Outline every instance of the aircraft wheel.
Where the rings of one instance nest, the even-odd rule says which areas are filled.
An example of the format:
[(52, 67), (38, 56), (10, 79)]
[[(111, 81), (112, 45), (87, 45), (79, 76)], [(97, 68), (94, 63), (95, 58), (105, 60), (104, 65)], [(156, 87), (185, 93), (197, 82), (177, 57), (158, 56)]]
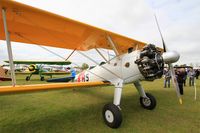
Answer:
[(30, 80), (30, 76), (27, 76), (26, 79), (26, 81), (29, 81)]
[(40, 80), (43, 81), (45, 80), (44, 77), (41, 77)]
[(140, 97), (140, 103), (142, 107), (149, 110), (153, 110), (156, 106), (156, 101), (155, 97), (148, 93), (146, 93), (146, 96), (149, 98), (146, 98)]
[(103, 109), (102, 116), (103, 114), (104, 123), (105, 121), (106, 125), (112, 128), (117, 128), (121, 125), (122, 119), (122, 115), (120, 110), (119, 107), (113, 104), (106, 104)]

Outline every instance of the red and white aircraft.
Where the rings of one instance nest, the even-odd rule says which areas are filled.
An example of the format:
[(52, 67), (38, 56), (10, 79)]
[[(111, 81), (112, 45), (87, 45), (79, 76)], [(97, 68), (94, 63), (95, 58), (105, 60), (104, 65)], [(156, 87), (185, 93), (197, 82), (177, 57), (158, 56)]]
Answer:
[[(162, 76), (164, 67), (164, 63), (169, 64), (171, 70), (174, 83), (180, 102), (182, 102), (180, 97), (179, 90), (175, 77), (172, 64), (179, 60), (179, 54), (176, 52), (167, 50), (161, 33), (160, 32), (163, 42), (163, 50), (152, 44), (147, 44), (115, 33), (98, 28), (79, 22), (51, 13), (29, 6), (17, 2), (5, 0), (0, 0), (0, 8), (2, 12), (0, 15), (0, 40), (7, 40), (9, 58), (12, 75), (12, 86), (8, 86), (0, 87), (0, 93), (9, 93), (21, 91), (31, 91), (73, 87), (92, 86), (110, 84), (114, 85), (115, 89), (113, 102), (105, 105), (103, 108), (103, 117), (107, 125), (112, 128), (117, 128), (121, 125), (122, 119), (121, 109), (120, 106), (121, 96), (124, 84), (129, 83), (133, 83), (138, 91), (140, 98), (140, 102), (143, 108), (150, 110), (154, 109), (156, 106), (156, 99), (150, 94), (145, 92), (140, 83), (141, 80), (145, 80), (152, 81)], [(83, 51), (91, 49), (96, 49), (98, 54), (99, 54), (105, 59), (105, 63), (102, 64), (82, 72), (75, 77), (76, 82), (33, 85), (16, 85), (10, 41), (20, 42), (39, 45), (50, 46), (68, 49), (71, 49), (78, 52), (84, 56), (95, 62), (92, 58), (85, 55)], [(110, 49), (114, 51), (116, 55), (116, 57), (108, 61), (101, 53), (98, 48)]]

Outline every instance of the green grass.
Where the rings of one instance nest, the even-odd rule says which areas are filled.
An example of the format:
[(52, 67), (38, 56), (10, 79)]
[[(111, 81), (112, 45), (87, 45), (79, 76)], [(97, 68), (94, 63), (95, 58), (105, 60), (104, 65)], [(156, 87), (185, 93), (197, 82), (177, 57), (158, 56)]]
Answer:
[[(121, 127), (117, 129), (111, 129), (104, 124), (102, 117), (102, 108), (104, 104), (112, 102), (113, 98), (114, 87), (110, 86), (102, 87), (82, 88), (70, 90), (62, 90), (39, 92), (19, 94), (5, 95), (0, 95), (0, 133), (41, 133), (45, 132), (52, 133), (72, 133), (111, 133), (115, 132), (124, 133), (187, 133), (200, 133), (200, 80), (197, 81), (197, 100), (194, 102), (194, 88), (186, 86), (184, 89), (183, 105), (179, 105), (174, 89), (163, 88), (163, 79), (152, 82), (141, 82), (146, 91), (149, 92), (155, 96), (157, 100), (157, 106), (155, 110), (151, 111), (143, 109), (139, 103), (139, 96), (135, 88), (130, 84), (124, 86), (121, 104), (123, 119)], [(24, 76), (17, 76), (17, 80), (18, 84), (45, 83), (37, 80), (37, 75), (33, 80), (28, 82), (24, 81)], [(0, 82), (0, 85), (6, 85), (10, 82)]]

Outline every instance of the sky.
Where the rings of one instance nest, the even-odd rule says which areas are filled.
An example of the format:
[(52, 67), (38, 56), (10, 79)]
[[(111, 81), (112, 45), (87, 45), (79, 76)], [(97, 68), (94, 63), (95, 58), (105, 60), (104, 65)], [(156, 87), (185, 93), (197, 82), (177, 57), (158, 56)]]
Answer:
[[(148, 43), (152, 43), (159, 47), (162, 47), (161, 37), (160, 37), (157, 26), (155, 21), (154, 14), (157, 16), (164, 39), (168, 49), (176, 51), (180, 53), (181, 57), (177, 64), (187, 64), (200, 65), (200, 50), (199, 46), (200, 40), (200, 0), (194, 0), (191, 1), (187, 0), (119, 0), (60, 0), (56, 2), (51, 2), (48, 0), (16, 0), (19, 2), (23, 3), (42, 9), (79, 21), (117, 33), (138, 40)], [(12, 47), (14, 58), (14, 60), (63, 60), (63, 59), (53, 54), (48, 52), (40, 47), (36, 45), (26, 45), (12, 42)], [(7, 50), (5, 41), (0, 41), (1, 46), (0, 49), (0, 64), (4, 64), (3, 61), (8, 59)], [(80, 64), (85, 62), (89, 64), (95, 64), (83, 57), (77, 53), (76, 53), (69, 59), (77, 64)], [(50, 50), (55, 52), (64, 58), (67, 58), (71, 51), (69, 50), (49, 47), (45, 47)], [(102, 58), (93, 50), (86, 52), (89, 56), (94, 57), (97, 62), (101, 62)], [(103, 52), (107, 58), (107, 53), (103, 51)]]

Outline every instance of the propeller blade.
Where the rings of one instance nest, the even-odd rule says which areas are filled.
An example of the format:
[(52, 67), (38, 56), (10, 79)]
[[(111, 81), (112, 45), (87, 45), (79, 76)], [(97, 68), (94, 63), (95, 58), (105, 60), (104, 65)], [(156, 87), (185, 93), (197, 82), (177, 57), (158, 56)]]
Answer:
[(169, 64), (169, 66), (172, 78), (172, 81), (177, 94), (177, 96), (179, 100), (180, 104), (182, 104), (182, 99), (180, 93), (179, 89), (180, 91), (178, 84), (175, 73), (174, 69), (172, 64)]
[[(180, 93), (179, 89), (180, 91), (178, 84), (175, 73), (172, 63), (167, 64), (169, 65), (170, 73), (171, 71), (172, 80), (174, 87), (176, 91), (177, 96), (179, 99), (180, 104), (182, 104), (182, 99)], [(163, 48), (164, 52), (168, 52), (167, 51), (169, 52), (166, 46), (164, 39), (162, 35), (158, 21), (156, 15), (154, 15), (155, 17), (156, 22), (160, 35), (162, 40)], [(176, 57), (177, 57), (177, 59), (176, 62), (179, 58), (179, 56), (178, 56), (174, 56), (172, 57), (176, 59)]]
[(154, 15), (155, 17), (156, 23), (161, 37), (164, 51), (165, 53), (167, 50), (163, 37), (160, 29), (160, 28), (156, 15)]

